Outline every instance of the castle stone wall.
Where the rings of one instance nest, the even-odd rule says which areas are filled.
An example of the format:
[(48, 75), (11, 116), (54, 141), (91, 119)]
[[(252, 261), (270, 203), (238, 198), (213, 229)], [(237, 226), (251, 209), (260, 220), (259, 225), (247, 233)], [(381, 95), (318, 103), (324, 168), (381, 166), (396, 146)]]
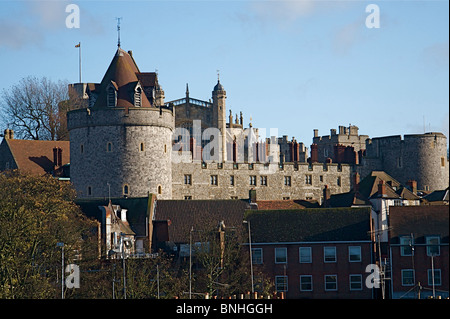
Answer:
[[(91, 109), (88, 113), (86, 109), (73, 111), (68, 113), (68, 127), (70, 132), (71, 162), (71, 180), (77, 192), (79, 197), (91, 197), (126, 196), (133, 197), (146, 196), (148, 192), (158, 194), (159, 198), (170, 199), (172, 195), (172, 175), (171, 156), (172, 134), (174, 123), (174, 118), (171, 110), (154, 108), (130, 108), (127, 113), (124, 109), (115, 108), (113, 109)], [(128, 189), (128, 193), (125, 192), (125, 185)]]

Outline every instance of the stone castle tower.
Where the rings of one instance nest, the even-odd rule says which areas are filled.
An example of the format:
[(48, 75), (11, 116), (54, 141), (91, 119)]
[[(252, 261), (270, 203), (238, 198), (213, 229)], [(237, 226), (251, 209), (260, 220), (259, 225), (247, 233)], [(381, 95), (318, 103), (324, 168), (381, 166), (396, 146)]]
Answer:
[(226, 131), (226, 102), (225, 104), (226, 96), (226, 92), (223, 87), (219, 79), (212, 92), (213, 108), (213, 126), (219, 129), (221, 134), (220, 139), (221, 146), (220, 149), (221, 162), (227, 161), (227, 152), (226, 141), (227, 143), (226, 136), (227, 138)]
[(383, 170), (394, 177), (400, 182), (405, 185), (410, 181), (416, 181), (418, 190), (428, 191), (441, 190), (449, 186), (449, 162), (447, 158), (447, 139), (444, 134), (437, 132), (429, 132), (422, 134), (413, 134), (401, 136), (393, 136), (374, 138), (366, 140), (366, 154), (363, 158), (361, 169), (362, 169), (361, 176), (364, 176), (374, 170)]
[(67, 118), (70, 135), (71, 179), (79, 197), (117, 197), (127, 196), (131, 197), (146, 196), (149, 192), (157, 194), (160, 199), (170, 199), (172, 195), (172, 165), (171, 156), (172, 134), (175, 124), (173, 108), (164, 106), (164, 94), (158, 82), (156, 73), (143, 73), (139, 71), (130, 51), (126, 52), (119, 47), (114, 56), (100, 84), (88, 82), (86, 92), (89, 97), (89, 107), (69, 112)]

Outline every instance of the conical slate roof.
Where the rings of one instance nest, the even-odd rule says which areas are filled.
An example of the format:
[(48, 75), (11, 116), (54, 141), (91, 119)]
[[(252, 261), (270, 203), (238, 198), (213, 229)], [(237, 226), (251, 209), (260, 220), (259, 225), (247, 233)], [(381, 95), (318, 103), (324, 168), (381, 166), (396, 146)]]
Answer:
[[(100, 84), (99, 89), (100, 93), (95, 103), (94, 107), (107, 107), (107, 88), (112, 85), (117, 91), (117, 100), (116, 107), (134, 107), (133, 98), (135, 90), (137, 85), (142, 85), (139, 80), (137, 74), (140, 72), (134, 60), (127, 52), (120, 48), (118, 48)], [(141, 107), (151, 107), (151, 105), (143, 91), (141, 97)]]

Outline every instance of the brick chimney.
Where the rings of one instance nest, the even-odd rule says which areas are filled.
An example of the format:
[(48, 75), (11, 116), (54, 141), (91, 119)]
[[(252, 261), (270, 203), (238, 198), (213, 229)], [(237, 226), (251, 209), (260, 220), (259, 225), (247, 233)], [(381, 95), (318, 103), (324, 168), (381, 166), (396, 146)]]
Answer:
[(318, 145), (316, 144), (312, 144), (311, 147), (311, 153), (310, 162), (312, 163), (314, 163), (318, 162)]
[(417, 194), (417, 181), (413, 180), (408, 180), (407, 184), (407, 188), (415, 194)]
[(378, 193), (380, 196), (381, 197), (386, 197), (386, 186), (384, 181), (382, 180), (381, 180), (378, 185)]
[(327, 185), (325, 185), (323, 191), (323, 201), (322, 206), (325, 207), (329, 207), (329, 201), (331, 196), (331, 192)]

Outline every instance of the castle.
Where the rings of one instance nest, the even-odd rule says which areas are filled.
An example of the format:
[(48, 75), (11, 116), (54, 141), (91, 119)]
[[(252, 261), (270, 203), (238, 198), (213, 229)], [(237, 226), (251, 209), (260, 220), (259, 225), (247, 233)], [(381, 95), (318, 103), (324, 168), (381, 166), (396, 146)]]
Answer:
[(342, 193), (350, 191), (358, 182), (373, 170), (384, 170), (404, 184), (415, 180), (418, 190), (431, 191), (448, 187), (449, 181), (446, 137), (440, 133), (431, 133), (375, 138), (370, 139), (367, 135), (359, 135), (357, 126), (339, 127), (339, 133), (332, 129), (330, 135), (320, 137), (316, 129), (308, 158), (308, 147), (294, 139), (289, 141), (287, 137), (260, 136), (261, 131), (250, 124), (245, 129), (242, 112), (234, 118), (231, 111), (227, 117), (226, 102), (226, 92), (219, 78), (213, 89), (211, 100), (206, 101), (190, 98), (188, 84), (184, 98), (168, 102), (164, 102), (164, 92), (158, 81), (158, 74), (153, 72), (141, 73), (130, 51), (126, 52), (119, 46), (103, 78), (101, 83), (78, 83), (70, 85), (69, 89), (77, 93), (86, 102), (86, 107), (70, 111), (67, 117), (70, 136), (70, 178), (80, 198), (99, 197), (139, 197), (154, 193), (161, 199), (249, 199), (249, 190), (256, 190), (258, 199), (280, 200), (285, 199), (301, 199), (321, 201), (325, 184), (332, 193)]

